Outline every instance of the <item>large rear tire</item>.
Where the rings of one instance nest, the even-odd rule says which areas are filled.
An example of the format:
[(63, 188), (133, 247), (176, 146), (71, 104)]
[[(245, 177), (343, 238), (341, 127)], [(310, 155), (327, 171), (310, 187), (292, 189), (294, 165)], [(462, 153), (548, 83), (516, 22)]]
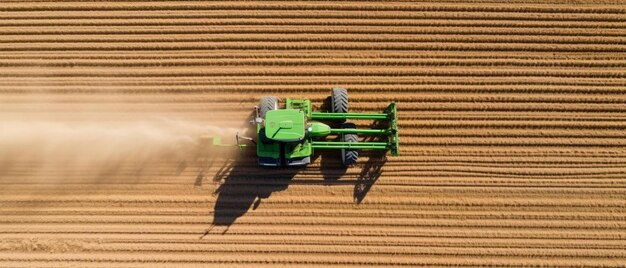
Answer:
[(331, 94), (331, 108), (333, 113), (347, 113), (349, 108), (348, 101), (348, 94), (346, 89), (340, 88), (333, 88)]
[[(354, 165), (357, 163), (358, 155), (358, 151), (356, 150), (345, 149), (341, 149), (341, 153), (342, 163), (346, 167)], [(343, 142), (354, 142), (354, 143), (358, 142), (358, 135), (356, 134), (343, 134), (341, 140)], [(351, 123), (347, 122), (342, 124), (342, 128), (347, 129), (355, 129), (356, 127), (354, 123)]]
[(273, 110), (277, 110), (278, 108), (278, 98), (273, 96), (266, 96), (261, 98), (259, 106), (259, 117), (260, 117), (265, 120), (265, 116), (267, 112)]

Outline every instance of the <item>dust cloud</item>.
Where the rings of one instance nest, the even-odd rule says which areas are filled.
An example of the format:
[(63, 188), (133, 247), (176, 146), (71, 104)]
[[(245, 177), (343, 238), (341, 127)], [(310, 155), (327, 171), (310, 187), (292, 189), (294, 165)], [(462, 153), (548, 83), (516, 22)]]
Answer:
[[(140, 174), (149, 169), (163, 171), (164, 168), (177, 166), (181, 163), (193, 162), (195, 158), (202, 156), (202, 150), (206, 150), (206, 137), (219, 136), (225, 141), (234, 140), (236, 133), (243, 130), (204, 123), (160, 119), (135, 122), (73, 122), (41, 121), (31, 122), (5, 121), (0, 124), (0, 178), (26, 172), (54, 184), (55, 179), (67, 181), (75, 180), (80, 183), (95, 182), (102, 178), (111, 178), (118, 174)], [(78, 178), (70, 179), (71, 175), (81, 174)]]

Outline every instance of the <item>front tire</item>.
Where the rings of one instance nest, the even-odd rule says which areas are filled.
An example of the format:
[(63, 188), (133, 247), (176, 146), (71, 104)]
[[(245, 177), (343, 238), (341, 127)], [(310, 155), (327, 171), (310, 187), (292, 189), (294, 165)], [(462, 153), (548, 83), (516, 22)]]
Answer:
[[(278, 98), (271, 96), (267, 96), (261, 98), (258, 108), (259, 115), (258, 116), (264, 120), (265, 120), (267, 112), (278, 109)], [(280, 155), (278, 158), (268, 157), (264, 157), (258, 156), (258, 164), (261, 166), (265, 166), (276, 167), (281, 165), (281, 160)], [(258, 144), (258, 146), (269, 147), (276, 146), (280, 146), (265, 135), (265, 127), (259, 129), (258, 140), (264, 145)]]
[(269, 111), (278, 109), (278, 98), (273, 96), (266, 96), (261, 98), (259, 106), (259, 117), (263, 119), (265, 119), (266, 113)]

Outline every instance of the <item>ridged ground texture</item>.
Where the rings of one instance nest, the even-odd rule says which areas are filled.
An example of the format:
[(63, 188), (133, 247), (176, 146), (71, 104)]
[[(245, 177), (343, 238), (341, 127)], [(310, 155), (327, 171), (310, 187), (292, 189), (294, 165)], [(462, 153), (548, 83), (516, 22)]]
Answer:
[(311, 98), (318, 108), (335, 86), (349, 89), (351, 112), (379, 112), (394, 98), (399, 106), (401, 157), (362, 154), (357, 166), (342, 171), (336, 151), (318, 155), (306, 170), (268, 170), (256, 168), (254, 157), (245, 153), (234, 159), (207, 159), (143, 161), (124, 160), (123, 166), (104, 173), (100, 163), (54, 165), (39, 173), (37, 161), (20, 161), (0, 148), (3, 163), (0, 178), (0, 266), (152, 267), (165, 265), (342, 266), (487, 266), (491, 267), (578, 266), (625, 267), (626, 250), (626, 5), (619, 1), (581, 1), (565, 4), (553, 0), (396, 2), (290, 2), (120, 1), (103, 2), (39, 1), (28, 2), (2, 1), (0, 12), (0, 127), (27, 122), (62, 124), (132, 124), (155, 117), (216, 125), (244, 124), (261, 95)]

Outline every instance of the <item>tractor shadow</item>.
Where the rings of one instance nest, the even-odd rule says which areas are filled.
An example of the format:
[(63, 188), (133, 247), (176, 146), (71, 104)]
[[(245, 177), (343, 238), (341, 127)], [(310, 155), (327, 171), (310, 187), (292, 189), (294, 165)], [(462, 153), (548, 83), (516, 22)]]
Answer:
[(217, 197), (213, 211), (213, 219), (211, 225), (202, 237), (214, 232), (214, 228), (219, 233), (225, 233), (232, 224), (239, 218), (251, 210), (255, 210), (261, 206), (263, 201), (271, 196), (272, 193), (286, 190), (291, 183), (296, 174), (305, 169), (303, 168), (289, 168), (275, 169), (258, 166), (254, 151), (252, 155), (246, 154), (234, 159), (230, 159), (224, 163), (222, 167), (216, 172), (213, 178), (213, 183), (219, 184), (218, 188), (212, 194)]
[[(305, 167), (292, 167), (274, 168), (257, 166), (256, 149), (245, 150), (236, 156), (224, 157), (229, 154), (219, 154), (208, 157), (203, 164), (205, 168), (201, 169), (193, 185), (200, 186), (212, 175), (212, 184), (220, 185), (212, 192), (213, 196), (217, 196), (213, 210), (213, 218), (211, 224), (200, 237), (201, 239), (210, 234), (225, 234), (230, 226), (247, 213), (255, 210), (262, 206), (264, 200), (268, 199), (273, 193), (286, 190), (294, 181), (295, 176), (306, 171), (309, 174), (319, 172), (324, 181), (300, 179), (296, 182), (300, 185), (339, 185), (354, 184), (354, 192), (353, 196), (355, 203), (360, 204), (382, 174), (382, 168), (386, 161), (386, 151), (368, 152), (361, 152), (362, 159), (367, 159), (367, 161), (356, 166), (361, 170), (356, 174), (347, 174), (348, 169), (342, 166), (339, 151), (327, 150), (318, 150), (312, 157), (312, 162), (320, 161), (319, 171)], [(377, 137), (368, 137), (363, 140), (376, 141)], [(321, 111), (330, 101), (329, 97), (322, 106)], [(254, 129), (250, 129), (246, 133), (255, 133)], [(350, 180), (339, 180), (346, 177), (350, 177)], [(208, 172), (218, 166), (217, 171)]]
[[(255, 210), (262, 205), (262, 201), (268, 198), (275, 192), (287, 190), (294, 176), (306, 168), (291, 167), (287, 168), (271, 168), (258, 166), (255, 146), (238, 152), (236, 148), (222, 148), (199, 157), (201, 168), (194, 182), (194, 186), (201, 187), (205, 182), (210, 180), (212, 184), (219, 185), (211, 194), (217, 197), (214, 206), (212, 223), (205, 231), (201, 238), (214, 233), (223, 234), (227, 232), (229, 227), (250, 210)], [(246, 135), (251, 136), (256, 133), (254, 125), (246, 124), (240, 127)], [(257, 115), (253, 112), (247, 117), (246, 122), (252, 120)], [(224, 142), (231, 143), (227, 136), (222, 138)], [(199, 147), (211, 148), (210, 144), (204, 144)]]

